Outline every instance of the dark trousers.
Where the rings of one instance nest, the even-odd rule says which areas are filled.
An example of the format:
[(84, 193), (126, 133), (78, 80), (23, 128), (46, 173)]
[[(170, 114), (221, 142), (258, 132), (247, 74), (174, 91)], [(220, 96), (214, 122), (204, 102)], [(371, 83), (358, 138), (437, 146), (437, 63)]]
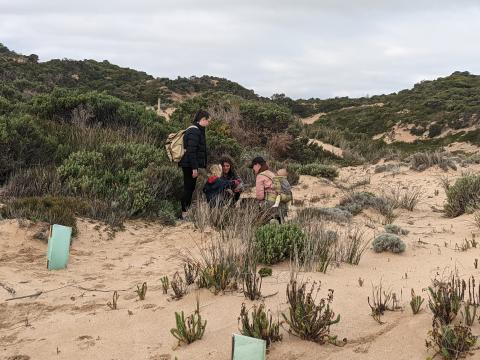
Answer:
[(182, 212), (186, 212), (191, 205), (192, 199), (193, 194), (195, 190), (197, 179), (192, 177), (192, 168), (186, 168), (182, 167), (184, 183), (184, 193), (181, 202)]

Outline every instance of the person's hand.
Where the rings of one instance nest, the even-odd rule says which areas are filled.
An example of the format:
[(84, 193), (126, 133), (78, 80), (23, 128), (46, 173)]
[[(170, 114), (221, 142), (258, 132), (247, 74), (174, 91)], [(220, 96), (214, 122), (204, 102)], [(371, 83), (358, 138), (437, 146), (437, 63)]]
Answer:
[(197, 178), (198, 176), (198, 169), (193, 169), (192, 172), (192, 176), (193, 178)]
[(230, 189), (226, 189), (226, 192), (231, 195), (233, 195), (233, 191)]

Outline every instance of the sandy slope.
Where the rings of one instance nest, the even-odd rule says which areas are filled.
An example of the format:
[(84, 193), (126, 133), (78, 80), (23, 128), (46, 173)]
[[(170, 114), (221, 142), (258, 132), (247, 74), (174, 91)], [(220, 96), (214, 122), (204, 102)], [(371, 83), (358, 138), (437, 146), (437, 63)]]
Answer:
[[(0, 282), (16, 290), (16, 296), (60, 288), (33, 298), (5, 302), (11, 295), (0, 286), (0, 360), (21, 354), (34, 359), (149, 359), (230, 359), (230, 335), (237, 330), (237, 319), (244, 296), (238, 293), (215, 296), (207, 290), (193, 291), (180, 301), (170, 301), (161, 291), (160, 277), (180, 270), (178, 261), (173, 257), (183, 248), (194, 249), (201, 235), (188, 224), (170, 228), (138, 221), (127, 223), (126, 230), (111, 237), (104, 227), (86, 220), (79, 220), (79, 236), (73, 242), (68, 270), (47, 272), (45, 261), (46, 244), (32, 238), (39, 225), (19, 226), (18, 221), (4, 220), (0, 223)], [(460, 171), (446, 173), (434, 168), (419, 174), (401, 166), (399, 171), (375, 174), (372, 167), (342, 168), (340, 178), (351, 183), (370, 175), (371, 183), (364, 188), (378, 192), (381, 187), (398, 184), (420, 186), (424, 191), (424, 199), (415, 211), (398, 210), (396, 223), (411, 231), (404, 239), (408, 247), (403, 255), (376, 254), (368, 248), (358, 267), (342, 264), (331, 269), (326, 274), (304, 273), (303, 277), (322, 281), (322, 295), (330, 288), (335, 289), (334, 310), (341, 315), (341, 322), (332, 328), (333, 333), (348, 340), (346, 347), (322, 346), (300, 340), (284, 332), (284, 341), (273, 346), (268, 358), (285, 360), (308, 359), (424, 359), (429, 355), (425, 348), (425, 338), (431, 322), (431, 314), (426, 310), (414, 317), (408, 305), (411, 287), (419, 294), (430, 282), (430, 278), (456, 268), (462, 276), (480, 275), (480, 271), (473, 268), (474, 259), (480, 257), (480, 249), (471, 249), (465, 252), (455, 251), (455, 244), (479, 234), (472, 221), (472, 214), (453, 219), (443, 218), (441, 213), (432, 211), (432, 207), (441, 208), (445, 198), (439, 182), (440, 176), (445, 175), (452, 179), (460, 175)], [(174, 311), (193, 311), (197, 294), (200, 299), (202, 316), (209, 321), (204, 338), (193, 344), (174, 349), (176, 343), (169, 330), (174, 324)], [(371, 291), (371, 284), (377, 284), (380, 280), (400, 297), (406, 311), (387, 314), (384, 318), (387, 324), (379, 325), (370, 317), (367, 299)], [(303, 177), (295, 192), (296, 199), (305, 199), (305, 205), (326, 206), (337, 204), (343, 192), (332, 183), (309, 177)], [(264, 280), (263, 294), (272, 294), (278, 291), (278, 295), (266, 299), (266, 305), (276, 313), (286, 308), (285, 288), (289, 277), (288, 263), (274, 266), (274, 276)], [(354, 220), (370, 239), (382, 230), (381, 215), (368, 211)], [(133, 288), (145, 280), (149, 286), (145, 301), (137, 301)], [(113, 288), (120, 290), (119, 310), (113, 312), (105, 305), (111, 298)], [(473, 332), (480, 334), (480, 325), (476, 324)], [(363, 288), (358, 285), (358, 278), (364, 279)], [(469, 169), (479, 171), (478, 165)], [(472, 358), (480, 358), (479, 352)]]

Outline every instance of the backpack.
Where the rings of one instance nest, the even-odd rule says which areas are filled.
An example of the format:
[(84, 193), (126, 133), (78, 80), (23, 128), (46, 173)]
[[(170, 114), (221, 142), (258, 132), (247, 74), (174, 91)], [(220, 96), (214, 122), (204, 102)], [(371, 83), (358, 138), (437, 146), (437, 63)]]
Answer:
[(184, 136), (186, 131), (191, 128), (197, 128), (193, 125), (186, 129), (178, 131), (179, 132), (169, 134), (166, 141), (165, 146), (167, 155), (171, 162), (175, 162), (176, 163), (180, 162), (182, 158), (185, 153), (184, 141)]
[(267, 200), (275, 202), (278, 195), (280, 195), (280, 202), (284, 204), (291, 202), (293, 199), (293, 195), (291, 186), (288, 181), (286, 176), (275, 175), (273, 178), (263, 172), (260, 174), (272, 180), (272, 188), (276, 194), (271, 194), (276, 197), (274, 199), (267, 195)]

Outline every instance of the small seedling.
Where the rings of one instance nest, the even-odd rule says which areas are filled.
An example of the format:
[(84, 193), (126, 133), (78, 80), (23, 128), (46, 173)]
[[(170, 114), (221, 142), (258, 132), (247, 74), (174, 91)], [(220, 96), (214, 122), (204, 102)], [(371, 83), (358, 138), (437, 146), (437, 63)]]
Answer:
[(371, 309), (371, 316), (380, 324), (385, 323), (381, 321), (381, 317), (385, 311), (394, 311), (398, 309), (396, 297), (391, 290), (385, 291), (383, 289), (381, 281), (378, 286), (372, 286), (372, 298), (368, 297), (367, 300), (369, 305)]
[(147, 284), (148, 283), (144, 282), (141, 287), (138, 284), (137, 286), (137, 290), (135, 290), (139, 298), (139, 300), (145, 300), (145, 298), (147, 290)]
[(363, 280), (360, 276), (358, 279), (358, 283), (360, 287), (363, 287), (364, 282), (364, 278)]
[(256, 266), (256, 260), (246, 260), (244, 265), (242, 277), (242, 284), (244, 296), (249, 299), (253, 301), (259, 299), (261, 296), (262, 276), (257, 275)]
[(258, 273), (262, 278), (265, 277), (272, 276), (272, 268), (264, 267), (262, 267), (258, 272)]
[(173, 298), (175, 299), (179, 299), (183, 297), (186, 294), (187, 290), (187, 286), (184, 281), (181, 277), (177, 271), (174, 275), (173, 279), (171, 282), (171, 287), (174, 293)]
[(164, 294), (167, 294), (170, 284), (169, 285), (169, 280), (168, 276), (163, 276), (160, 280), (162, 284), (162, 289)]
[(187, 285), (190, 285), (194, 283), (198, 275), (199, 269), (199, 268), (196, 264), (188, 262), (187, 261), (184, 265), (185, 280)]
[(420, 312), (424, 299), (420, 295), (416, 295), (413, 289), (411, 289), (411, 299), (410, 304), (413, 314), (417, 314)]
[(193, 342), (202, 338), (204, 334), (207, 322), (205, 320), (202, 324), (202, 319), (199, 310), (199, 301), (197, 297), (197, 306), (195, 312), (190, 315), (186, 318), (183, 311), (180, 313), (175, 312), (176, 324), (176, 328), (171, 328), (171, 334), (181, 343), (189, 344)]
[(116, 291), (114, 291), (112, 299), (112, 302), (108, 302), (107, 305), (108, 306), (113, 310), (117, 310), (118, 309), (117, 304), (117, 302), (119, 298), (118, 292)]
[(475, 258), (474, 262), (474, 266), (476, 270), (478, 267), (478, 258)]

